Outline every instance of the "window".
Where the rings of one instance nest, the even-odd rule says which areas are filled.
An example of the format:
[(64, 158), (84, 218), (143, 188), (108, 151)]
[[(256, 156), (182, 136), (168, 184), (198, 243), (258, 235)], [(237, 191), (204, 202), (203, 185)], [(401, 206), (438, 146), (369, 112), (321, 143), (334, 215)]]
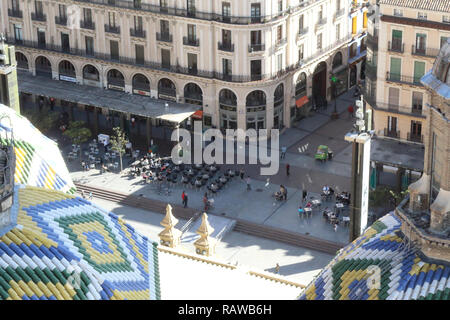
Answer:
[(261, 14), (260, 3), (252, 3), (251, 6), (251, 22), (254, 23), (260, 23), (261, 21)]
[(277, 68), (278, 72), (282, 71), (283, 67), (283, 55), (282, 53), (277, 55)]
[(418, 61), (414, 61), (414, 83), (420, 83), (420, 79), (422, 78), (425, 73), (425, 62)]
[(450, 16), (445, 16), (445, 14), (442, 18), (442, 22), (445, 23), (450, 23)]
[(402, 51), (403, 47), (402, 42), (402, 31), (398, 30), (392, 30), (392, 41), (391, 48), (389, 49), (396, 51)]
[(261, 31), (259, 30), (257, 31), (251, 31), (251, 44), (253, 45), (257, 45), (261, 44)]
[(222, 59), (222, 61), (223, 73), (225, 77), (230, 77), (232, 74), (232, 60), (230, 59)]
[(277, 43), (280, 43), (282, 39), (282, 25), (279, 25), (277, 28)]
[(394, 16), (398, 16), (402, 17), (403, 15), (403, 11), (399, 9), (395, 9), (393, 10), (393, 14)]
[(11, 8), (16, 11), (20, 10), (19, 8), (19, 4), (18, 0), (11, 0)]
[(222, 30), (222, 39), (223, 45), (228, 46), (226, 47), (231, 47), (231, 31), (229, 30)]
[(92, 21), (92, 13), (91, 9), (87, 8), (83, 8), (83, 14), (84, 22), (87, 23), (91, 23)]
[(35, 11), (36, 15), (42, 15), (43, 13), (43, 6), (42, 1), (38, 1), (36, 0), (35, 3)]
[(195, 42), (196, 38), (196, 26), (194, 25), (188, 24), (188, 38), (189, 42)]
[(251, 63), (251, 77), (253, 81), (256, 80), (260, 80), (261, 78), (261, 70), (262, 72), (261, 65), (261, 60), (252, 60)]
[(339, 11), (341, 8), (341, 0), (336, 0), (336, 11)]
[(416, 33), (416, 39), (415, 52), (421, 54), (425, 54), (426, 50), (426, 34), (422, 34), (418, 33), (417, 35)]
[(41, 47), (46, 47), (45, 30), (43, 29), (39, 29), (37, 30), (38, 46)]
[(356, 34), (357, 32), (357, 18), (356, 16), (352, 18), (352, 34)]
[(389, 133), (396, 133), (397, 129), (397, 119), (396, 117), (388, 116), (388, 123), (387, 128)]
[(168, 11), (168, 0), (160, 0), (160, 12), (167, 13)]
[(115, 27), (116, 25), (115, 13), (113, 12), (109, 12), (109, 26), (111, 27)]
[(394, 80), (398, 81), (400, 80), (401, 68), (401, 59), (399, 58), (391, 57), (390, 64), (390, 80)]
[(440, 48), (444, 47), (442, 46), (446, 44), (449, 38), (450, 37), (441, 36), (440, 41)]
[(161, 49), (161, 55), (162, 67), (165, 68), (170, 68), (170, 50), (165, 49)]
[(322, 35), (321, 33), (317, 35), (317, 49), (320, 50), (322, 49)]
[(85, 37), (86, 53), (88, 55), (93, 55), (94, 53), (94, 39), (91, 37), (87, 36)]
[(301, 44), (299, 47), (299, 60), (303, 60), (304, 58), (304, 44)]
[(318, 12), (318, 18), (319, 24), (323, 18), (323, 6), (320, 6), (320, 8)]
[(389, 106), (396, 107), (400, 106), (399, 105), (399, 98), (400, 92), (399, 88), (389, 87), (388, 95), (389, 93), (388, 102)]
[(165, 20), (160, 20), (160, 30), (162, 35), (168, 35), (169, 33), (169, 21)]
[(110, 40), (110, 49), (111, 59), (119, 60), (119, 45), (117, 41)]
[(413, 113), (421, 113), (423, 104), (423, 93), (421, 92), (413, 92), (412, 97), (412, 109)]
[(420, 121), (416, 121), (412, 120), (411, 123), (410, 135), (412, 139), (421, 137), (421, 134), (422, 124)]
[(188, 53), (187, 55), (188, 59), (188, 69), (189, 73), (197, 73), (197, 54)]
[(14, 33), (15, 39), (16, 41), (21, 42), (23, 39), (22, 26), (18, 24), (14, 24)]
[(427, 14), (424, 12), (418, 12), (418, 19), (425, 20), (427, 20)]
[(134, 19), (134, 26), (135, 30), (139, 31), (143, 31), (143, 20), (141, 16), (135, 16)]
[(67, 12), (66, 14), (67, 10), (66, 5), (60, 4), (59, 5), (59, 17), (63, 19), (67, 19)]
[(63, 52), (70, 52), (70, 47), (69, 34), (65, 33), (61, 33), (61, 45)]
[(143, 45), (139, 45), (135, 44), (136, 63), (139, 64), (143, 65), (145, 60), (144, 50), (144, 46)]
[(228, 2), (222, 2), (222, 12), (223, 20), (226, 22), (230, 22), (231, 10), (230, 3)]
[(300, 15), (299, 22), (299, 32), (301, 33), (302, 30), (304, 30), (304, 15), (302, 15), (304, 14)]
[(280, 14), (283, 10), (283, 2), (284, 1), (280, 0), (278, 2), (278, 11)]
[(336, 40), (339, 40), (340, 38), (340, 24), (337, 24), (336, 27)]
[(195, 0), (187, 0), (187, 8), (186, 6), (188, 15), (189, 16), (195, 15), (196, 8), (195, 7)]

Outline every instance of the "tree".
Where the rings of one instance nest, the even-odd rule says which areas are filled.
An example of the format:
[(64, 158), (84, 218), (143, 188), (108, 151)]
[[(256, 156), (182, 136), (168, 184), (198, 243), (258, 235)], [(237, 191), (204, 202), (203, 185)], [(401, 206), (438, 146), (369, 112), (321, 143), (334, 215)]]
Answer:
[[(80, 145), (85, 142), (89, 140), (91, 136), (91, 132), (88, 128), (84, 127), (84, 122), (80, 121), (71, 121), (68, 126), (67, 130), (63, 133), (65, 135), (71, 140), (73, 144)], [(80, 149), (80, 160), (82, 154)]]
[(110, 140), (111, 145), (112, 145), (111, 149), (119, 154), (120, 162), (120, 173), (123, 170), (122, 157), (125, 152), (125, 146), (128, 141), (127, 137), (123, 131), (120, 127), (115, 127), (113, 128), (114, 134)]

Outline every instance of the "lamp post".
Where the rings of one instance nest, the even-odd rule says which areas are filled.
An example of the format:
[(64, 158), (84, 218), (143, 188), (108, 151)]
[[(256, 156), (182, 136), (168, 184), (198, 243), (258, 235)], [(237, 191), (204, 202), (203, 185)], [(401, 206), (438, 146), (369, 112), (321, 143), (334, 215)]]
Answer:
[(337, 84), (339, 80), (336, 78), (337, 77), (333, 75), (329, 77), (333, 86), (334, 96), (334, 110), (330, 117), (333, 119), (338, 119), (339, 117), (339, 115), (337, 111)]

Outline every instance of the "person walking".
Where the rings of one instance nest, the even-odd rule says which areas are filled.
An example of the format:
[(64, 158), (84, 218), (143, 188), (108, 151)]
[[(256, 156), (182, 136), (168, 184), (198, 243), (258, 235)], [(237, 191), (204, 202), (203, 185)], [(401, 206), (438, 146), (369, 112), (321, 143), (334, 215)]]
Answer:
[(203, 198), (204, 207), (204, 211), (207, 212), (208, 208), (208, 199), (206, 191)]
[(186, 192), (184, 195), (183, 205), (185, 209), (186, 208), (188, 204), (188, 196)]
[(305, 189), (303, 189), (302, 194), (302, 202), (304, 202), (307, 198), (307, 190)]
[(246, 182), (247, 186), (247, 191), (251, 190), (251, 186), (250, 183), (251, 181), (250, 176), (247, 176)]
[(353, 118), (353, 114), (354, 110), (353, 105), (349, 105), (347, 111), (348, 109), (348, 118)]
[(289, 178), (290, 172), (290, 166), (288, 162), (286, 165), (286, 174)]
[(284, 145), (281, 149), (281, 159), (284, 159), (286, 154), (287, 149)]
[(81, 190), (81, 195), (83, 199), (85, 199), (85, 195), (84, 190)]
[(279, 264), (277, 262), (276, 265), (275, 270), (277, 274), (279, 274), (280, 268)]
[(334, 231), (337, 232), (338, 225), (337, 220), (334, 224)]
[(182, 200), (182, 204), (184, 205), (185, 201), (185, 192), (184, 189), (181, 196)]
[(92, 192), (89, 192), (89, 200), (92, 200), (93, 199), (93, 195)]
[(243, 166), (240, 170), (240, 177), (243, 181), (244, 177), (244, 170)]

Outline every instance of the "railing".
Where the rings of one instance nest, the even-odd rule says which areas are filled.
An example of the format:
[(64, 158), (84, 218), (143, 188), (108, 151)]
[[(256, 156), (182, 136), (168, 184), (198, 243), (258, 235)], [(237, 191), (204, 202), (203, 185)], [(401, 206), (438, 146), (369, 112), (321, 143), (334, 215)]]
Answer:
[(46, 15), (41, 12), (36, 13), (32, 12), (34, 13), (31, 13), (31, 19), (35, 21), (40, 21), (45, 22), (46, 20)]
[(17, 9), (8, 9), (8, 16), (10, 17), (23, 18), (23, 12), (21, 10)]
[(105, 5), (120, 8), (140, 10), (154, 13), (193, 18), (203, 20), (216, 21), (225, 23), (245, 25), (257, 23), (267, 23), (278, 19), (298, 8), (305, 6), (305, 1), (295, 6), (289, 7), (285, 10), (271, 15), (263, 16), (235, 16), (223, 15), (218, 13), (204, 12), (179, 8), (167, 7), (163, 7), (146, 3), (141, 3), (124, 0), (73, 0), (76, 2)]
[(399, 74), (392, 74), (394, 73), (387, 72), (386, 75), (386, 80), (388, 81), (406, 84), (414, 85), (419, 86), (423, 86), (421, 82), (420, 81), (421, 77), (417, 77), (407, 76)]
[(307, 34), (309, 29), (308, 27), (303, 27), (305, 28), (300, 29), (298, 34), (297, 37), (299, 38)]
[(173, 41), (172, 36), (171, 34), (167, 33), (156, 33), (156, 37), (157, 41), (170, 42), (172, 42)]
[(316, 31), (322, 27), (326, 24), (327, 20), (326, 18), (323, 18), (319, 20), (318, 21), (315, 26), (315, 29)]
[(261, 51), (265, 51), (265, 44), (249, 44), (248, 49), (248, 51), (249, 53), (254, 52)]
[(225, 42), (224, 43), (220, 42), (218, 42), (218, 50), (230, 52), (234, 52), (234, 44), (229, 43)]
[(276, 48), (278, 48), (282, 46), (287, 43), (287, 38), (282, 38), (284, 39), (277, 40), (276, 44), (275, 45)]
[(400, 41), (395, 41), (393, 42), (389, 41), (388, 44), (388, 50), (390, 51), (402, 53), (404, 52), (404, 43), (403, 43)]
[(137, 29), (131, 28), (130, 31), (130, 35), (131, 37), (135, 37), (146, 38), (146, 31), (141, 29)]
[(60, 25), (66, 26), (67, 24), (67, 17), (65, 17), (55, 16), (55, 24)]
[(341, 8), (340, 10), (337, 10), (334, 16), (334, 18), (335, 20), (342, 16), (343, 16), (344, 12), (345, 12), (345, 8)]
[(199, 45), (199, 40), (198, 38), (194, 39), (189, 37), (183, 37), (183, 44), (185, 45), (194, 46), (198, 47)]
[(105, 32), (109, 33), (120, 34), (120, 26), (111, 26), (107, 24), (105, 24)]
[(434, 48), (419, 48), (414, 45), (412, 45), (411, 53), (414, 55), (423, 56), (429, 57), (436, 58), (439, 53), (440, 49)]
[(420, 118), (425, 118), (421, 111), (410, 106), (401, 106), (394, 104), (376, 101), (376, 100), (375, 96), (371, 95), (370, 95), (364, 90), (363, 92), (365, 101), (367, 101), (370, 105), (370, 106), (376, 110), (379, 110), (393, 113), (411, 116), (414, 116)]
[(80, 28), (86, 29), (95, 30), (95, 23), (92, 21), (85, 21), (81, 20), (80, 23)]
[(407, 135), (407, 140), (410, 141), (414, 142), (423, 143), (423, 135), (419, 135), (413, 134), (410, 132), (408, 132)]
[[(274, 80), (284, 75), (296, 70), (305, 64), (315, 59), (319, 58), (324, 54), (340, 45), (344, 44), (349, 39), (349, 35), (332, 44), (315, 52), (310, 56), (291, 65), (287, 66), (283, 69), (276, 72), (257, 75), (230, 75), (214, 71), (196, 70), (196, 76), (212, 79), (213, 78), (229, 82), (245, 83), (246, 82), (263, 80), (268, 81)], [(130, 65), (136, 65), (137, 62), (135, 58), (123, 57), (124, 56), (114, 57), (109, 54), (102, 53), (74, 48), (70, 48), (70, 52), (66, 52), (67, 54), (79, 56), (84, 56), (108, 62), (112, 61)], [(160, 62), (150, 61), (144, 61), (138, 64), (143, 67), (151, 69), (182, 74), (192, 74), (192, 70), (186, 67), (165, 65)], [(46, 50), (60, 53), (64, 53), (62, 47), (54, 44), (44, 44), (40, 47), (36, 41), (22, 40), (15, 40), (14, 37), (8, 37), (8, 43), (26, 47)]]
[(390, 130), (389, 130), (386, 128), (384, 128), (384, 136), (389, 137), (395, 138), (399, 138), (400, 136), (400, 131)]

